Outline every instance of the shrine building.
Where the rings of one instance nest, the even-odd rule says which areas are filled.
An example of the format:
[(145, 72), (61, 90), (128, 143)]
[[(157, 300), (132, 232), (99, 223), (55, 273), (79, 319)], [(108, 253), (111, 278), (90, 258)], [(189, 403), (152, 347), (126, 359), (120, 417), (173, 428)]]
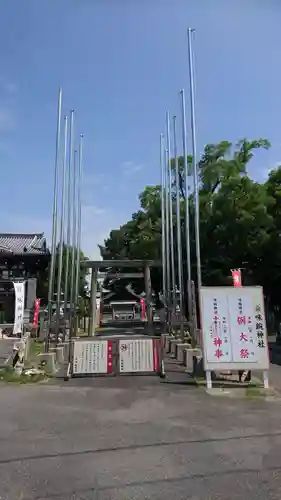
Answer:
[[(42, 298), (46, 293), (45, 288), (48, 277), (47, 274), (48, 263), (50, 258), (50, 253), (47, 247), (46, 240), (43, 233), (33, 234), (0, 233), (0, 324), (14, 323), (15, 307), (15, 299), (14, 282), (25, 282), (25, 287), (24, 322), (27, 323), (31, 320), (35, 298)], [(38, 284), (39, 274), (41, 278)]]

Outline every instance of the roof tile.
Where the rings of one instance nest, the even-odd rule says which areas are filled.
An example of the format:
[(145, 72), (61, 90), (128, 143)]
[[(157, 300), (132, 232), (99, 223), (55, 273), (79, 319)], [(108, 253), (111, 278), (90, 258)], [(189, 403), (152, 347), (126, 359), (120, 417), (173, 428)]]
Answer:
[(46, 240), (43, 233), (37, 234), (27, 234), (5, 233), (0, 233), (0, 253), (25, 254), (44, 254), (48, 252), (46, 245)]

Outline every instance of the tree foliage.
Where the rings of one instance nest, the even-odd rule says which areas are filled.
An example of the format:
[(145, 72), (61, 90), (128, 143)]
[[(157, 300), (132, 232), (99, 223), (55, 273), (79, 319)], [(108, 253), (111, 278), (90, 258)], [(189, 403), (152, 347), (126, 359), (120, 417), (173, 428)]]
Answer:
[[(258, 148), (269, 149), (270, 143), (264, 138), (251, 141), (244, 138), (235, 145), (228, 141), (223, 141), (218, 144), (207, 144), (197, 166), (200, 183), (200, 225), (202, 276), (203, 285), (223, 285), (231, 283), (231, 268), (242, 268), (243, 284), (263, 285), (268, 305), (278, 313), (280, 300), (281, 274), (281, 167), (270, 172), (267, 179), (263, 184), (250, 179), (248, 171), (249, 163)], [(161, 259), (161, 186), (148, 186), (140, 195), (140, 209), (131, 219), (118, 229), (113, 230), (100, 248), (102, 257), (108, 259), (131, 259), (135, 258), (150, 259)], [(181, 219), (184, 266), (185, 268), (185, 182), (183, 157), (178, 157), (179, 167), (181, 206)], [(196, 280), (196, 271), (193, 194), (191, 189), (189, 195), (192, 268), (193, 279)], [(161, 289), (161, 275), (156, 273), (154, 277), (153, 285), (155, 289)], [(170, 163), (173, 174), (173, 186), (175, 191), (175, 159)], [(189, 175), (191, 173), (192, 157), (188, 156)]]

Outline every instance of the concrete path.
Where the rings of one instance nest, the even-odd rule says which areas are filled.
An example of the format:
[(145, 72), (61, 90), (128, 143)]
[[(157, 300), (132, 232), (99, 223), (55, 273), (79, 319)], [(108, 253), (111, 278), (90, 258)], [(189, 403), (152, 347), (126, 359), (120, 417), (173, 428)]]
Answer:
[(189, 387), (181, 380), (172, 377), (169, 384), (153, 377), (120, 377), (113, 379), (107, 378), (75, 380), (59, 385), (21, 386), (0, 386), (0, 500), (145, 500), (265, 500), (281, 500), (281, 401), (267, 402), (260, 400), (233, 400), (208, 396), (203, 389)]
[[(4, 365), (5, 363), (13, 353), (13, 346), (15, 342), (15, 339), (11, 338), (5, 339), (0, 338), (0, 366)], [(0, 496), (0, 500), (2, 500), (1, 498)]]
[(115, 337), (127, 335), (136, 336), (159, 335), (161, 334), (161, 325), (156, 323), (153, 326), (151, 331), (149, 331), (147, 324), (136, 322), (135, 324), (131, 322), (125, 322), (117, 324), (107, 322), (107, 324), (97, 329), (96, 335), (103, 336), (113, 336)]

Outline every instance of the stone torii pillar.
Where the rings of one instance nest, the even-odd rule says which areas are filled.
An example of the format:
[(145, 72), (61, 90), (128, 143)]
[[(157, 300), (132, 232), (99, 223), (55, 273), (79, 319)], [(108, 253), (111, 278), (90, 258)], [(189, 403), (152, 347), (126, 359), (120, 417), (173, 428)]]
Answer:
[(96, 315), (97, 309), (96, 305), (97, 291), (97, 285), (98, 269), (96, 268), (92, 268), (91, 281), (90, 302), (90, 308), (89, 329), (89, 336), (93, 336), (95, 334), (96, 320)]

